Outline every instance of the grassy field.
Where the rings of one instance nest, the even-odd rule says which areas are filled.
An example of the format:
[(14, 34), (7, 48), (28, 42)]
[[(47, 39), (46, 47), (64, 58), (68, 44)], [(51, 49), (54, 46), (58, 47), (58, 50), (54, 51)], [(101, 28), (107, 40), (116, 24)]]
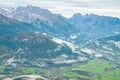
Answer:
[(3, 65), (1, 66), (0, 67), (0, 73), (4, 73), (3, 72), (5, 68), (5, 66)]
[[(93, 80), (120, 80), (120, 69), (115, 67), (117, 66), (116, 65), (103, 60), (98, 59), (92, 60), (87, 63), (88, 64), (80, 65), (71, 69), (67, 70), (64, 72), (64, 76), (69, 78), (73, 78), (76, 80), (79, 80), (74, 78), (77, 78), (87, 79), (90, 80), (88, 79)], [(77, 70), (78, 71), (83, 71), (89, 74), (74, 72)]]
[(28, 67), (24, 68), (22, 72), (24, 73), (22, 74), (40, 74), (37, 72), (41, 72), (42, 68), (35, 68)]
[(98, 72), (98, 74), (106, 72), (105, 71), (105, 69), (115, 67), (115, 65), (110, 63), (106, 61), (97, 59), (98, 60), (92, 60), (87, 63), (88, 64), (78, 66), (76, 69), (81, 70), (87, 71), (93, 73), (93, 74), (97, 74)]
[(106, 73), (101, 75), (101, 80), (120, 80), (120, 69), (118, 69), (111, 71), (107, 71)]
[(67, 72), (63, 74), (65, 75), (64, 76), (71, 78), (77, 78), (75, 77), (82, 78), (86, 78), (88, 77), (83, 75), (73, 72)]

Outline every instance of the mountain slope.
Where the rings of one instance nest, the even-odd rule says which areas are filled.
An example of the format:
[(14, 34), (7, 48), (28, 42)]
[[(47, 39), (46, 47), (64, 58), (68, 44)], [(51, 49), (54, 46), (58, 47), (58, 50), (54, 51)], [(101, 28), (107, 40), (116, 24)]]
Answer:
[(73, 53), (70, 48), (66, 45), (61, 45), (56, 43), (50, 38), (46, 36), (40, 34), (36, 32), (36, 28), (33, 26), (29, 24), (25, 23), (5, 17), (1, 15), (0, 16), (0, 47), (1, 47), (0, 52), (1, 58), (0, 56), (1, 62), (9, 63), (10, 64), (15, 63), (19, 63), (18, 65), (22, 64), (23, 65), (27, 64), (32, 65), (35, 61), (37, 65), (37, 62), (41, 61), (40, 65), (45, 59), (45, 63), (47, 64), (47, 60), (46, 62), (47, 58), (49, 62), (50, 58), (51, 59), (55, 58), (64, 54), (70, 57)]
[(87, 54), (92, 58), (101, 58), (105, 60), (108, 60), (109, 61), (120, 65), (120, 61), (119, 63), (120, 59), (120, 35), (116, 35), (118, 36), (107, 37), (97, 40), (88, 44), (81, 49), (82, 52)]
[[(0, 36), (5, 36), (10, 37), (15, 35), (19, 35), (23, 33), (30, 33), (28, 34), (35, 32), (36, 30), (36, 28), (29, 24), (22, 22), (16, 21), (18, 20), (13, 20), (9, 18), (5, 17), (1, 15), (0, 16), (0, 34), (1, 32)], [(10, 34), (9, 35), (9, 33), (10, 33)], [(12, 36), (12, 34), (13, 34), (13, 35)]]

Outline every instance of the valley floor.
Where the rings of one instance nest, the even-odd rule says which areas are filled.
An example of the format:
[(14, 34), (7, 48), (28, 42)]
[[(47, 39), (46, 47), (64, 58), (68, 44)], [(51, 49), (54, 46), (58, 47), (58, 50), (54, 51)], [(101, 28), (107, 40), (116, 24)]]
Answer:
[(0, 68), (0, 80), (24, 80), (24, 78), (26, 78), (25, 80), (27, 79), (28, 80), (120, 80), (120, 69), (119, 65), (117, 65), (101, 59), (94, 59), (87, 62), (79, 63), (72, 64), (71, 66), (50, 67), (33, 67), (25, 66), (27, 67), (17, 66), (15, 67), (7, 65), (1, 65)]

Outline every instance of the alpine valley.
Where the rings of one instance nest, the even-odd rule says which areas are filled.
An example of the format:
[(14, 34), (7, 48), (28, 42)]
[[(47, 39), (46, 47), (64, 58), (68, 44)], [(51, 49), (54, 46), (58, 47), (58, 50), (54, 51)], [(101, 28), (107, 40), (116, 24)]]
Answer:
[(60, 14), (55, 14), (46, 9), (41, 9), (41, 8), (30, 5), (29, 5), (25, 7), (11, 8), (13, 7), (4, 7), (0, 8), (0, 80), (120, 80), (120, 18), (114, 17), (105, 16), (101, 16), (94, 14), (89, 14), (83, 15), (79, 13), (74, 14), (72, 17), (68, 18), (65, 17)]

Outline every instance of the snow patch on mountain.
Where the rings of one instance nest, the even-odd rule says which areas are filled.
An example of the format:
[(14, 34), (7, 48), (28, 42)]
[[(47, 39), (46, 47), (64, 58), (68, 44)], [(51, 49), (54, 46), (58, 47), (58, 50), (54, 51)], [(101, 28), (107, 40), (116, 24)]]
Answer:
[(114, 42), (115, 46), (119, 48), (120, 48), (120, 41), (118, 42)]
[(59, 45), (54, 51), (56, 52), (61, 50), (62, 46)]
[(91, 55), (91, 54), (95, 53), (95, 51), (91, 49), (87, 48), (83, 48), (82, 50), (81, 48), (81, 51), (87, 53)]
[(95, 57), (102, 57), (104, 55), (100, 54), (95, 54)]
[(95, 41), (95, 44), (99, 46), (101, 44), (97, 41)]
[(102, 46), (103, 48), (111, 51), (114, 50), (110, 47), (106, 46)]
[(24, 53), (22, 48), (20, 48), (14, 53)]
[(71, 40), (72, 39), (76, 39), (78, 37), (75, 35), (70, 35)]
[(43, 33), (42, 35), (47, 35), (47, 33)]
[(79, 56), (78, 59), (80, 61), (86, 61), (88, 59), (85, 57)]
[(113, 43), (116, 47), (120, 48), (120, 41), (117, 41), (109, 40), (108, 43)]
[(75, 60), (74, 59), (70, 60), (60, 60), (53, 63), (58, 64), (62, 64), (67, 63), (68, 64), (77, 62), (79, 60)]
[(13, 56), (12, 58), (11, 58), (6, 61), (8, 64), (12, 64), (15, 60)]
[(9, 12), (11, 12), (11, 10), (7, 8), (0, 8), (3, 10)]
[(79, 47), (70, 42), (62, 40), (57, 38), (53, 38), (52, 40), (57, 43), (63, 46), (65, 45), (63, 44), (65, 44), (72, 49), (72, 52), (76, 52), (76, 49)]

